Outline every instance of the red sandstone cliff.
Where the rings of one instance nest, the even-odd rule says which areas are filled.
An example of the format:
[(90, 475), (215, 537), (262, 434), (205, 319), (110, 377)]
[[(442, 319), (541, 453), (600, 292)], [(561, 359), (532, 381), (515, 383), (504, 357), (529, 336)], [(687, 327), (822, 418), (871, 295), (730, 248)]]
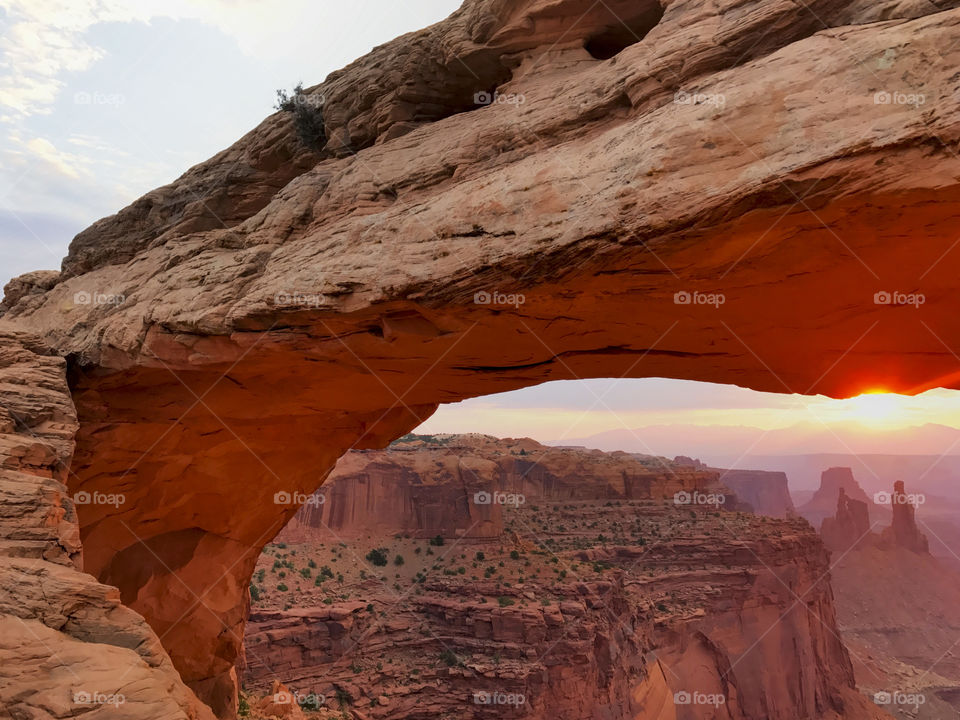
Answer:
[[(499, 440), (483, 436), (444, 436), (395, 444), (387, 450), (346, 455), (323, 490), (334, 490), (324, 503), (297, 514), (297, 524), (261, 557), (255, 576), (255, 600), (246, 638), (245, 685), (262, 693), (279, 679), (301, 696), (322, 696), (324, 705), (378, 720), (493, 717), (505, 708), (475, 704), (476, 696), (524, 697), (519, 706), (506, 708), (516, 717), (568, 720), (603, 716), (612, 720), (856, 718), (884, 717), (854, 689), (852, 667), (836, 628), (827, 553), (807, 523), (798, 519), (777, 521), (709, 506), (676, 504), (671, 493), (716, 491), (716, 473), (663, 461), (649, 469), (622, 453), (546, 448), (528, 440)], [(472, 494), (493, 488), (508, 494), (522, 488), (532, 493), (521, 504), (505, 505), (485, 533), (450, 533), (448, 523), (424, 526), (420, 499), (433, 509), (440, 498), (469, 519)], [(390, 516), (389, 532), (376, 533), (380, 518), (354, 509), (370, 500)], [(365, 553), (379, 547), (386, 564), (382, 569)], [(450, 540), (438, 545), (423, 539), (441, 530)], [(355, 511), (339, 513), (327, 506), (334, 502)], [(512, 473), (519, 461), (526, 479)], [(644, 483), (623, 483), (639, 474)]]
[(798, 514), (807, 519), (815, 527), (819, 527), (824, 519), (833, 516), (837, 509), (838, 498), (842, 489), (846, 498), (865, 503), (869, 508), (874, 505), (854, 477), (851, 469), (847, 467), (832, 467), (822, 472), (820, 486), (811, 499), (797, 509)]
[(531, 439), (499, 439), (482, 435), (447, 435), (434, 442), (430, 436), (409, 436), (383, 450), (355, 451), (343, 457), (319, 492), (299, 510), (279, 536), (279, 540), (350, 538), (364, 533), (386, 538), (397, 533), (421, 537), (499, 537), (503, 532), (503, 507), (491, 493), (523, 497), (524, 502), (561, 502), (584, 499), (607, 501), (674, 497), (674, 493), (702, 491), (716, 484), (717, 473), (677, 465), (663, 458), (544, 446)]
[(0, 388), (4, 396), (0, 409), (0, 718), (42, 720), (78, 716), (126, 718), (130, 720), (211, 720), (214, 716), (183, 683), (156, 635), (141, 616), (121, 604), (118, 592), (81, 571), (82, 553), (75, 503), (65, 487), (77, 421), (64, 376), (65, 362), (27, 335), (0, 332)]

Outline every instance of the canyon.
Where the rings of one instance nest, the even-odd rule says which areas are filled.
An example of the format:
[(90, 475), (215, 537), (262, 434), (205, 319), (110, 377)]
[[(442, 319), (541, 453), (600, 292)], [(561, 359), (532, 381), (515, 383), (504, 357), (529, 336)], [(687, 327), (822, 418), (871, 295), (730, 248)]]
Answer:
[[(299, 508), (274, 499), (312, 495), (346, 450), (381, 448), (418, 425), (441, 404), (560, 378), (660, 376), (731, 383), (762, 390), (846, 396), (874, 387), (906, 392), (960, 385), (954, 352), (960, 328), (954, 309), (958, 256), (952, 252), (960, 206), (956, 151), (960, 148), (958, 2), (740, 0), (588, 3), (584, 0), (470, 0), (445, 21), (386, 43), (305, 92), (323, 101), (326, 146), (315, 150), (300, 143), (291, 113), (276, 112), (224, 151), (77, 235), (59, 272), (33, 272), (8, 283), (0, 310), (4, 353), (35, 347), (44, 382), (56, 384), (63, 422), (53, 450), (11, 439), (1, 449), (5, 469), (42, 478), (16, 492), (34, 493), (44, 529), (32, 540), (5, 526), (2, 546), (40, 555), (88, 588), (93, 636), (127, 642), (104, 668), (144, 662), (142, 687), (163, 688), (172, 713), (234, 717), (238, 708), (236, 671), (249, 604), (248, 587), (262, 550)], [(49, 589), (23, 582), (10, 601), (14, 612), (28, 613)], [(5, 406), (34, 378), (31, 363), (2, 390)], [(815, 682), (802, 693), (808, 708), (834, 707)], [(44, 632), (67, 644), (75, 627), (56, 616)], [(150, 714), (148, 700), (131, 693), (122, 712)], [(17, 682), (1, 686), (5, 701), (26, 702)], [(96, 614), (109, 614), (136, 629), (126, 636)], [(121, 498), (123, 502), (70, 502), (77, 498)], [(517, 101), (483, 103), (492, 92)], [(31, 426), (9, 420), (10, 435)], [(920, 293), (922, 305), (895, 300)]]
[(826, 547), (832, 551), (831, 575), (836, 597), (837, 625), (852, 658), (857, 686), (880, 703), (883, 708), (901, 720), (936, 720), (960, 713), (960, 670), (954, 650), (955, 634), (960, 628), (953, 611), (960, 596), (960, 573), (953, 564), (932, 555), (917, 515), (932, 500), (917, 492), (908, 493), (905, 481), (896, 481), (891, 492), (877, 494), (876, 499), (889, 505), (877, 504), (867, 497), (849, 468), (834, 467), (822, 472), (821, 485), (812, 501), (800, 507), (800, 513), (810, 512), (816, 520), (829, 494), (837, 494), (836, 514), (823, 520), (819, 531)]
[[(303, 705), (375, 719), (485, 717), (507, 712), (516, 717), (559, 718), (878, 718), (888, 717), (855, 689), (851, 662), (837, 630), (826, 550), (808, 524), (799, 518), (773, 519), (725, 508), (720, 473), (654, 457), (544, 446), (529, 439), (498, 439), (477, 435), (406, 436), (385, 450), (350, 452), (258, 561), (241, 675), (253, 708), (281, 682)], [(390, 515), (390, 522), (369, 512), (375, 509)], [(491, 698), (514, 699), (499, 707)]]

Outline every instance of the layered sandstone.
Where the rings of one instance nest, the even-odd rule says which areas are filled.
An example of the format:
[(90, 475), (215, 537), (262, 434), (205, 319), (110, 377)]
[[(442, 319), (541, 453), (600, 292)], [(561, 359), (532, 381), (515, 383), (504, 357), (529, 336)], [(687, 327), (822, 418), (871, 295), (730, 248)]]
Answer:
[[(323, 708), (378, 720), (493, 717), (500, 714), (539, 719), (578, 720), (583, 717), (775, 720), (802, 718), (887, 718), (854, 689), (852, 668), (835, 623), (827, 553), (804, 520), (770, 521), (753, 515), (687, 507), (659, 500), (570, 499), (553, 503), (528, 503), (506, 510), (504, 532), (498, 537), (466, 538), (436, 546), (426, 540), (345, 532), (350, 539), (269, 546), (255, 575), (257, 597), (245, 641), (244, 684), (249, 692), (264, 693), (280, 679), (302, 700), (317, 699)], [(405, 562), (379, 567), (364, 556), (376, 546)], [(498, 706), (494, 697), (518, 700)]]
[(182, 682), (160, 641), (142, 617), (121, 604), (118, 591), (81, 572), (81, 545), (75, 505), (65, 486), (77, 422), (64, 375), (64, 362), (26, 334), (0, 333), (0, 392), (4, 393), (0, 414), (0, 704), (2, 717), (44, 720), (85, 715), (133, 719), (204, 720), (214, 717)]
[(319, 490), (296, 514), (276, 539), (283, 541), (344, 538), (368, 535), (383, 537), (399, 534), (421, 537), (499, 537), (503, 532), (503, 501), (520, 498), (525, 502), (559, 502), (588, 499), (604, 501), (671, 498), (678, 493), (703, 492), (717, 483), (717, 473), (691, 469), (658, 457), (544, 446), (531, 439), (500, 439), (483, 435), (410, 436), (383, 450), (354, 451), (344, 456)]
[[(952, 348), (960, 331), (952, 301), (960, 259), (952, 252), (960, 200), (956, 163), (960, 11), (954, 2), (743, 0), (591, 3), (584, 0), (474, 0), (443, 22), (380, 47), (308, 91), (325, 97), (327, 148), (315, 154), (298, 144), (289, 114), (274, 114), (230, 148), (77, 236), (60, 274), (14, 282), (2, 307), (5, 326), (32, 330), (66, 359), (79, 425), (69, 491), (126, 495), (123, 507), (85, 505), (78, 509), (86, 570), (120, 589), (121, 599), (152, 624), (184, 678), (227, 716), (244, 617), (246, 587), (260, 550), (297, 510), (271, 501), (277, 492), (311, 494), (346, 449), (380, 447), (419, 424), (439, 403), (571, 377), (661, 376), (736, 383), (762, 390), (842, 395), (877, 386), (906, 391), (959, 385)], [(474, 96), (493, 90), (506, 100), (479, 106)], [(896, 293), (924, 295), (923, 305), (901, 304)]]

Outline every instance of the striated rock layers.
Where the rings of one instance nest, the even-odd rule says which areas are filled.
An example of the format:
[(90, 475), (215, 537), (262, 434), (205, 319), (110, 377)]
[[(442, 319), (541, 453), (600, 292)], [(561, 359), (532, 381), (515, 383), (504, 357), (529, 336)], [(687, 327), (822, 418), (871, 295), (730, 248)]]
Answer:
[(12, 283), (2, 307), (4, 325), (33, 332), (65, 359), (78, 425), (69, 491), (126, 496), (122, 506), (90, 504), (78, 508), (85, 570), (119, 589), (122, 600), (151, 623), (185, 680), (227, 716), (249, 579), (261, 547), (293, 516), (297, 505), (272, 502), (277, 492), (312, 494), (346, 449), (380, 447), (419, 424), (440, 403), (571, 377), (661, 376), (736, 383), (762, 390), (843, 395), (878, 386), (907, 392), (960, 384), (952, 351), (960, 335), (954, 301), (960, 256), (952, 250), (960, 204), (957, 167), (960, 11), (957, 0), (818, 0), (616, 1), (470, 0), (446, 21), (386, 43), (307, 92), (322, 98), (328, 146), (316, 153), (299, 144), (290, 113), (275, 113), (229, 148), (75, 237), (59, 276), (35, 275)]
[(399, 533), (419, 537), (499, 537), (503, 532), (503, 509), (522, 495), (522, 502), (558, 502), (588, 499), (599, 500), (666, 499), (681, 491), (688, 494), (716, 486), (717, 474), (676, 465), (663, 458), (544, 446), (531, 439), (499, 439), (482, 435), (449, 435), (436, 437), (411, 435), (383, 450), (353, 451), (342, 458), (321, 489), (298, 511), (277, 540), (350, 538), (362, 534), (385, 537)]
[[(451, 544), (373, 534), (369, 517), (359, 513), (339, 518), (336, 533), (315, 534), (309, 543), (272, 545), (258, 562), (256, 599), (245, 639), (244, 683), (248, 690), (270, 693), (280, 680), (301, 698), (323, 698), (322, 704), (375, 720), (493, 717), (502, 713), (534, 719), (580, 720), (585, 717), (654, 720), (658, 718), (765, 720), (886, 717), (854, 690), (852, 666), (837, 632), (827, 553), (806, 521), (769, 519), (659, 499), (672, 479), (656, 478), (649, 490), (626, 500), (621, 493), (590, 493), (590, 488), (610, 488), (610, 469), (623, 462), (623, 453), (579, 453), (579, 489), (556, 482), (549, 502), (543, 496), (503, 507), (497, 534), (460, 538)], [(450, 458), (461, 453), (462, 466), (494, 471), (479, 486), (487, 488), (530, 442), (472, 437), (446, 445), (350, 454), (350, 470), (331, 479), (336, 486), (390, 462), (394, 475), (378, 479), (377, 486), (431, 487), (453, 504), (476, 489), (475, 479), (466, 484)], [(569, 466), (568, 450), (549, 450), (531, 487), (542, 490), (551, 468)], [(360, 558), (377, 546), (386, 558), (404, 559), (381, 569)], [(490, 698), (517, 699), (503, 707)]]
[(183, 683), (156, 635), (140, 615), (121, 605), (118, 592), (81, 571), (80, 533), (75, 506), (65, 487), (77, 420), (64, 377), (64, 361), (36, 343), (30, 336), (0, 331), (0, 484), (0, 718), (41, 720), (85, 715), (146, 720), (208, 720), (214, 717)]

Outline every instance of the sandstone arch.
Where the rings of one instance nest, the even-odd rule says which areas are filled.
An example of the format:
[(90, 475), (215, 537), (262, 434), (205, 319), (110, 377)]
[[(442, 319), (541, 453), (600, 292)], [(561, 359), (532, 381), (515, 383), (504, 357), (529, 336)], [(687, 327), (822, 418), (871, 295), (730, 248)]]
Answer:
[[(257, 553), (297, 508), (273, 502), (275, 492), (311, 492), (346, 448), (380, 446), (414, 427), (439, 404), (555, 379), (604, 376), (664, 376), (734, 383), (762, 390), (847, 395), (878, 386), (910, 393), (935, 386), (960, 387), (960, 322), (953, 308), (960, 249), (954, 249), (960, 208), (959, 11), (929, 4), (817, 2), (807, 9), (791, 2), (664, 3), (664, 17), (647, 35), (609, 61), (592, 58), (583, 43), (609, 25), (609, 17), (590, 13), (573, 27), (561, 19), (582, 16), (590, 3), (506, 3), (470, 2), (447, 21), (379, 48), (312, 90), (326, 94), (329, 146), (319, 155), (298, 150), (288, 119), (276, 114), (223, 153), (77, 237), (58, 280), (22, 281), (7, 295), (3, 323), (33, 332), (66, 356), (79, 426), (68, 484), (72, 492), (122, 493), (123, 504), (79, 507), (86, 570), (120, 589), (124, 602), (148, 618), (185, 680), (221, 714), (229, 714), (249, 576)], [(462, 95), (487, 89), (488, 80), (523, 100), (465, 111)], [(677, 303), (675, 293), (723, 294), (720, 306)], [(923, 294), (922, 305), (876, 303), (875, 293)], [(523, 303), (475, 303), (475, 293), (523, 294)], [(924, 95), (923, 103), (894, 100), (892, 93)]]

